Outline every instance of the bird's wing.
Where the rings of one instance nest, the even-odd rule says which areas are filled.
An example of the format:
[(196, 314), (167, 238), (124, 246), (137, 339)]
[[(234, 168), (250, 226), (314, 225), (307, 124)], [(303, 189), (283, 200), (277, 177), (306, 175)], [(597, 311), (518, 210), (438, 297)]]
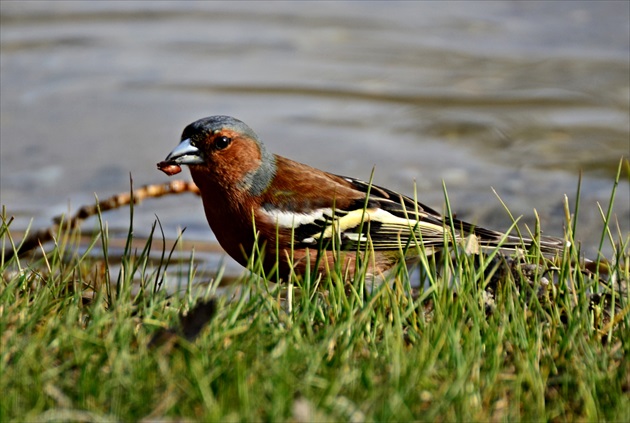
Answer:
[[(552, 237), (543, 237), (535, 241), (531, 239), (518, 236), (505, 235), (505, 233), (480, 227), (458, 219), (444, 216), (427, 206), (399, 193), (349, 177), (343, 177), (357, 189), (370, 195), (370, 199), (375, 198), (380, 202), (380, 208), (397, 217), (407, 218), (414, 223), (407, 228), (413, 228), (412, 233), (421, 235), (422, 243), (426, 246), (438, 245), (447, 240), (452, 242), (451, 230), (446, 237), (442, 228), (448, 228), (452, 225), (455, 230), (455, 241), (474, 234), (477, 242), (481, 247), (499, 247), (505, 249), (529, 249), (535, 242), (543, 253), (554, 254), (560, 252), (571, 244), (561, 239)], [(378, 239), (380, 230), (375, 233), (370, 233), (371, 237)], [(405, 241), (412, 238), (404, 238)], [(382, 233), (387, 234), (386, 230)]]
[[(528, 248), (534, 241), (475, 226), (459, 219), (445, 217), (433, 209), (397, 192), (354, 178), (330, 174), (277, 156), (279, 160), (284, 160), (284, 178), (277, 180), (277, 187), (267, 194), (261, 206), (262, 215), (278, 229), (291, 233), (293, 245), (297, 247), (314, 247), (332, 249), (351, 250), (367, 246), (375, 250), (398, 250), (421, 245), (427, 248), (436, 248), (453, 243), (472, 234), (476, 236), (478, 244), (483, 247)], [(565, 246), (564, 240), (545, 238), (538, 241), (543, 252), (556, 252)], [(303, 178), (304, 172), (309, 172), (309, 178)], [(451, 226), (456, 230), (452, 233)]]
[[(299, 196), (310, 203), (308, 207), (297, 206), (291, 194), (283, 190), (268, 194), (275, 200), (262, 203), (262, 214), (269, 222), (273, 222), (278, 228), (291, 230), (294, 245), (346, 250), (360, 248), (367, 245), (375, 250), (396, 250), (420, 243), (427, 247), (442, 245), (451, 236), (439, 213), (396, 192), (353, 178), (327, 174), (326, 180), (322, 180), (322, 185), (328, 188), (328, 196), (321, 192)], [(329, 192), (340, 193), (334, 197)]]

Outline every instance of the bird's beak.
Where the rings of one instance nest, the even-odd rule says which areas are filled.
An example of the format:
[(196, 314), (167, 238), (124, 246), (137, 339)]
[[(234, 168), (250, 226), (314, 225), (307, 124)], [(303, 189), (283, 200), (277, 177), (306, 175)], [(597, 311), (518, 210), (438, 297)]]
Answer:
[(185, 139), (174, 149), (169, 153), (165, 160), (165, 162), (182, 165), (202, 164), (204, 161), (201, 151), (199, 149), (192, 145), (190, 139)]

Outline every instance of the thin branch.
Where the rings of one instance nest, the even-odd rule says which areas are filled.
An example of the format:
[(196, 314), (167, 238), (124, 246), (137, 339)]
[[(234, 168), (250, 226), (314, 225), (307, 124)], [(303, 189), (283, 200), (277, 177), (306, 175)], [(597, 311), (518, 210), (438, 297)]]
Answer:
[[(189, 193), (200, 194), (198, 187), (192, 182), (181, 180), (175, 180), (168, 183), (162, 184), (151, 184), (143, 186), (130, 192), (126, 192), (115, 195), (92, 205), (84, 205), (71, 217), (67, 219), (62, 215), (53, 218), (53, 225), (48, 227), (31, 233), (25, 238), (16, 250), (19, 257), (43, 244), (54, 239), (61, 225), (71, 228), (78, 228), (84, 220), (100, 212), (104, 212), (122, 207), (131, 203), (138, 204), (142, 201), (149, 198), (156, 198), (169, 195)], [(15, 252), (10, 250), (7, 254), (6, 260), (8, 261), (14, 256)]]

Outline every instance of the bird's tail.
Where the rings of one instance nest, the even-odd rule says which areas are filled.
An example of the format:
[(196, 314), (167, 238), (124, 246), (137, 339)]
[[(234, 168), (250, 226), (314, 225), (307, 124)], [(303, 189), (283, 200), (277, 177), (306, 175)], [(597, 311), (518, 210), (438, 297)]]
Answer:
[(493, 247), (498, 247), (503, 249), (516, 250), (520, 249), (528, 250), (535, 245), (540, 249), (541, 253), (552, 255), (562, 253), (564, 249), (570, 247), (571, 243), (562, 239), (553, 237), (542, 237), (534, 239), (517, 236), (508, 235), (501, 232), (471, 225), (466, 222), (460, 221), (454, 219), (454, 225), (456, 229), (460, 229), (465, 235), (474, 234), (480, 246), (488, 248)]

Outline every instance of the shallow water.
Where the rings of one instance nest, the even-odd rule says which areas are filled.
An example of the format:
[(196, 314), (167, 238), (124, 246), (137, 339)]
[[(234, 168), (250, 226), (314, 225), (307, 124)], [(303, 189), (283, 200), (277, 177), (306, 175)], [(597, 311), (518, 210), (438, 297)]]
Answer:
[[(562, 235), (564, 194), (574, 203), (579, 171), (583, 171), (579, 238), (587, 252), (594, 253), (603, 227), (596, 202), (606, 208), (620, 157), (630, 155), (630, 14), (627, 2), (293, 2), (0, 2), (1, 132), (0, 202), (17, 218), (14, 228), (23, 229), (32, 217), (37, 228), (48, 224), (51, 217), (112, 194), (128, 190), (130, 172), (136, 186), (169, 180), (154, 167), (177, 143), (182, 127), (199, 117), (226, 113), (246, 121), (275, 152), (339, 174), (368, 179), (375, 165), (374, 182), (413, 195), (415, 180), (420, 200), (439, 210), (443, 203), (442, 180), (446, 182), (452, 207), (459, 217), (495, 229), (507, 228), (511, 221), (489, 187), (494, 187), (515, 215), (531, 226), (536, 208), (546, 234)], [(147, 201), (135, 209), (135, 234), (146, 236), (157, 214), (168, 236), (174, 238), (178, 228), (187, 227), (186, 240), (212, 240), (198, 197), (187, 196)], [(614, 210), (625, 235), (630, 229), (630, 197), (627, 179), (619, 188)], [(111, 232), (124, 234), (128, 225), (128, 210), (107, 214)]]

